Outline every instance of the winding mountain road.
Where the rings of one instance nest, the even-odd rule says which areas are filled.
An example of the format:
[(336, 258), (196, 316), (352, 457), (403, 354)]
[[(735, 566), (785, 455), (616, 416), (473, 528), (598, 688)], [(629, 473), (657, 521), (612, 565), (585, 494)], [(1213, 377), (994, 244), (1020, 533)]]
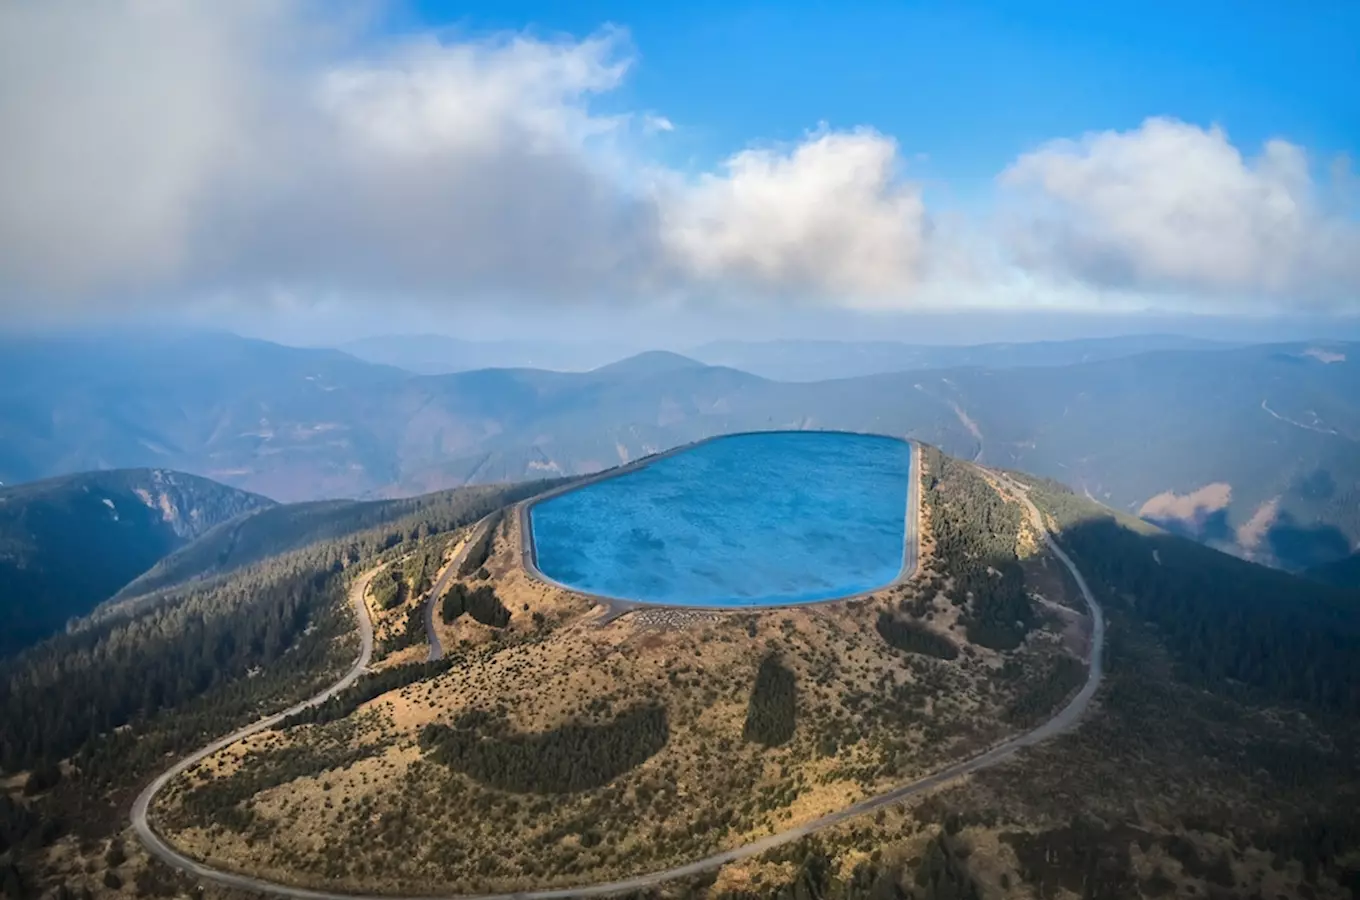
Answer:
[(472, 526), (459, 549), (444, 570), (432, 588), (425, 602), (425, 619), (429, 648), (428, 661), (436, 661), (443, 658), (444, 652), (435, 625), (436, 610), (439, 600), (447, 589), (449, 583), (456, 575), (468, 553), (482, 534), (492, 516), (490, 515), (480, 520)]
[[(355, 613), (360, 639), (360, 650), (355, 662), (342, 678), (318, 694), (280, 712), (257, 721), (213, 742), (182, 759), (149, 783), (134, 801), (131, 811), (131, 823), (134, 831), (149, 853), (166, 863), (202, 878), (222, 884), (241, 886), (241, 877), (213, 869), (182, 854), (157, 834), (148, 822), (148, 810), (157, 793), (176, 777), (218, 751), (238, 741), (269, 728), (291, 715), (324, 702), (353, 684), (366, 670), (373, 652), (373, 628), (364, 597), (371, 580), (384, 566), (378, 566), (360, 575), (350, 590), (349, 597)], [(257, 889), (273, 891), (267, 882), (258, 882), (266, 886)]]
[[(1079, 569), (1051, 536), (1025, 487), (999, 473), (992, 473), (1019, 497), (1048, 548), (1072, 574), (1092, 616), (1092, 639), (1087, 682), (1056, 715), (1033, 730), (1003, 742), (970, 759), (822, 817), (753, 842), (659, 872), (585, 886), (482, 895), (452, 895), (446, 900), (562, 900), (573, 897), (596, 897), (651, 888), (672, 880), (709, 872), (731, 862), (748, 858), (934, 789), (958, 778), (1004, 763), (1022, 749), (1047, 740), (1073, 727), (1087, 710), (1102, 681), (1106, 623), (1102, 612)], [(431, 896), (400, 897), (317, 890), (291, 886), (214, 868), (183, 854), (154, 832), (147, 820), (147, 811), (157, 792), (173, 778), (225, 746), (271, 726), (291, 713), (321, 702), (353, 683), (366, 667), (372, 650), (372, 628), (362, 594), (376, 569), (362, 576), (351, 592), (361, 635), (361, 652), (353, 668), (340, 681), (312, 699), (246, 727), (191, 754), (149, 784), (133, 804), (132, 821), (135, 832), (150, 853), (162, 861), (193, 876), (227, 887), (301, 900), (432, 900)]]

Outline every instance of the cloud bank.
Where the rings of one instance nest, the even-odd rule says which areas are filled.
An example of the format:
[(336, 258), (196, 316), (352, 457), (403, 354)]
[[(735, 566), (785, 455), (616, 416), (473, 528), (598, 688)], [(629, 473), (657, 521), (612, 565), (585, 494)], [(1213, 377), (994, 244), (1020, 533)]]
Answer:
[(663, 244), (688, 274), (719, 284), (733, 280), (745, 287), (772, 288), (794, 296), (809, 292), (836, 294), (852, 304), (860, 297), (909, 297), (917, 279), (925, 240), (925, 211), (919, 188), (898, 178), (898, 148), (894, 141), (867, 129), (844, 134), (822, 130), (788, 152), (759, 149), (744, 150), (726, 161), (721, 174), (707, 174), (671, 190), (661, 198)]
[(1107, 290), (1195, 298), (1221, 305), (1250, 301), (1354, 305), (1360, 280), (1360, 233), (1336, 180), (1316, 181), (1303, 148), (1277, 140), (1249, 159), (1218, 129), (1153, 118), (1137, 129), (1055, 141), (1020, 157), (996, 180), (1005, 223), (941, 221), (929, 211), (894, 139), (873, 130), (816, 128), (791, 145), (742, 147), (708, 171), (677, 171), (657, 162), (677, 127), (661, 110), (605, 110), (636, 62), (626, 32), (607, 29), (584, 39), (420, 34), (379, 38), (361, 21), (339, 22), (308, 2), (157, 3), (119, 0), (96, 4), (46, 0), (0, 5), (0, 123), (7, 149), (0, 161), (0, 307), (10, 316), (66, 316), (214, 297), (323, 296), (453, 303), (506, 297), (548, 304), (692, 299), (734, 304), (768, 300), (880, 309), (1029, 303), (1034, 298), (1090, 298)]
[(1340, 195), (1314, 182), (1304, 148), (1282, 140), (1270, 140), (1257, 158), (1247, 160), (1220, 127), (1201, 128), (1174, 120), (1153, 118), (1134, 131), (1093, 133), (1075, 141), (1057, 140), (1021, 157), (1001, 175), (1001, 184), (1032, 201), (1025, 221), (1013, 238), (1020, 259), (1034, 266), (1051, 269), (1097, 284), (1189, 291), (1215, 295), (1327, 301), (1353, 298), (1360, 285), (1360, 222), (1328, 201)]

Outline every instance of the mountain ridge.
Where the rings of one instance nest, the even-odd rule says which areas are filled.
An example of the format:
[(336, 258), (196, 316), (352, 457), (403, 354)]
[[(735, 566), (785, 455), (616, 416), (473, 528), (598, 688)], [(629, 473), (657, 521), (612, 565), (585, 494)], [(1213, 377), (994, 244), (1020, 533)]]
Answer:
[(68, 619), (85, 615), (170, 553), (235, 516), (274, 506), (274, 501), (189, 474), (159, 469), (124, 469), (68, 475), (0, 489), (0, 623), (0, 656), (20, 649), (60, 629)]
[[(164, 351), (175, 364), (175, 378), (141, 370), (132, 349), (102, 356), (97, 371), (65, 354), (29, 348), (27, 366), (0, 390), (0, 464), (0, 477), (13, 481), (73, 466), (153, 460), (285, 500), (394, 497), (474, 483), (586, 473), (717, 433), (776, 428), (835, 428), (893, 433), (926, 441), (962, 457), (1064, 479), (1098, 499), (1251, 558), (1302, 569), (1350, 554), (1360, 543), (1360, 345), (1321, 341), (1205, 350), (1163, 350), (1059, 366), (923, 369), (803, 383), (773, 381), (736, 369), (695, 364), (680, 356), (647, 355), (584, 373), (508, 367), (425, 377), (344, 357), (250, 344), (209, 353), (192, 346)], [(242, 384), (226, 383), (212, 371), (215, 360), (244, 357), (258, 363)], [(46, 420), (85, 422), (80, 430), (42, 425)], [(112, 395), (97, 378), (111, 377), (124, 388)], [(35, 380), (31, 373), (47, 369), (56, 377)]]
[(950, 345), (914, 344), (903, 341), (844, 341), (824, 340), (714, 341), (689, 349), (689, 354), (710, 364), (726, 365), (776, 380), (800, 382), (837, 379), (915, 370), (968, 367), (1003, 368), (1062, 365), (1135, 355), (1156, 350), (1207, 350), (1230, 349), (1243, 344), (1156, 333), (1120, 337)]

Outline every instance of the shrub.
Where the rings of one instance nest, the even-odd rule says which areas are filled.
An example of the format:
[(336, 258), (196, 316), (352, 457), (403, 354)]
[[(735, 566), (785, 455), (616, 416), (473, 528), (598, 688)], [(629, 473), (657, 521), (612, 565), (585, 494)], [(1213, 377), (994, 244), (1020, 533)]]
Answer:
[(480, 709), (465, 713), (451, 727), (437, 724), (428, 725), (421, 734), (421, 746), (430, 752), (432, 758), (488, 786), (505, 791), (548, 794), (576, 792), (602, 786), (646, 761), (666, 745), (669, 739), (668, 717), (664, 707), (647, 705), (630, 710), (604, 724), (570, 724), (538, 734), (511, 733), (503, 717)]
[(796, 721), (796, 679), (794, 673), (783, 665), (776, 655), (771, 654), (762, 660), (750, 698), (743, 736), (747, 741), (770, 746), (780, 745), (790, 740), (794, 733)]
[(958, 647), (946, 637), (931, 630), (915, 622), (899, 619), (886, 612), (882, 612), (876, 624), (876, 629), (885, 642), (896, 649), (906, 652), (919, 654), (945, 660), (955, 660), (959, 654)]

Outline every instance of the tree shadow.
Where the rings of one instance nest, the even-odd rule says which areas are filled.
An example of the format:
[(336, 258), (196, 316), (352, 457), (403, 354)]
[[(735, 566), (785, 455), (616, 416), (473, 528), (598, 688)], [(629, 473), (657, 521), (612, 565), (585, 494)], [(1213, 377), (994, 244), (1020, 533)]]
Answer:
[[(1060, 524), (1058, 539), (1104, 602), (1153, 626), (1172, 655), (1182, 676), (1193, 682), (1230, 689), (1252, 688), (1270, 699), (1352, 713), (1360, 712), (1360, 604), (1353, 593), (1237, 558), (1181, 536), (1139, 527), (1137, 520), (1117, 517), (1047, 482), (1034, 498)], [(1304, 527), (1288, 518), (1271, 531), (1272, 549), (1295, 561), (1344, 557), (1349, 546), (1339, 531), (1331, 526)]]
[(1184, 519), (1146, 516), (1144, 520), (1166, 531), (1181, 537), (1203, 543), (1231, 545), (1236, 541), (1235, 533), (1228, 521), (1228, 509), (1225, 508)]
[(1292, 571), (1301, 571), (1344, 558), (1351, 553), (1350, 539), (1335, 525), (1321, 524), (1302, 524), (1290, 513), (1281, 513), (1267, 531), (1265, 540), (1275, 560), (1283, 567)]

